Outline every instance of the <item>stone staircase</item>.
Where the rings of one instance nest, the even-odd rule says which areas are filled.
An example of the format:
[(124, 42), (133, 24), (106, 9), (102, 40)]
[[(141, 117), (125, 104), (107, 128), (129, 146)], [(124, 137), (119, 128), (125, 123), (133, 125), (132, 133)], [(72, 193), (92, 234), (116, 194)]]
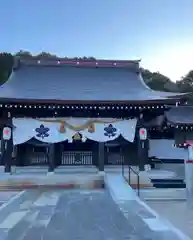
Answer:
[(166, 189), (175, 188), (186, 188), (186, 185), (183, 178), (172, 178), (168, 179), (151, 179), (152, 183), (155, 188), (168, 188)]
[[(95, 166), (90, 165), (88, 166), (81, 165), (83, 166), (60, 166), (56, 168), (55, 168), (54, 172), (57, 174), (82, 174), (80, 173), (87, 174), (95, 174), (99, 171), (98, 170)], [(30, 174), (36, 174), (38, 175), (43, 174), (47, 174), (48, 172), (48, 167), (46, 166), (28, 166), (24, 167), (12, 167), (12, 173), (15, 174), (23, 174), (21, 175)]]
[(172, 188), (174, 189), (164, 189), (158, 188), (160, 189), (154, 188), (150, 189), (141, 189), (140, 192), (140, 198), (144, 200), (159, 200), (185, 200), (186, 198), (186, 189), (182, 188), (178, 189)]
[(66, 189), (79, 188), (104, 188), (104, 176), (98, 171), (96, 167), (92, 166), (66, 166), (55, 169), (55, 173), (48, 173), (47, 167), (17, 167), (12, 169), (12, 174), (4, 174), (3, 171), (0, 177), (0, 190), (18, 190), (36, 188), (62, 188)]

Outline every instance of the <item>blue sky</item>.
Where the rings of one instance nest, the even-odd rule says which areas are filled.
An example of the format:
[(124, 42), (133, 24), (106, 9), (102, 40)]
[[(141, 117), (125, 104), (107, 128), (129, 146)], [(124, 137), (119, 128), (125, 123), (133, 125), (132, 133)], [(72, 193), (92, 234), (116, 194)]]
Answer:
[(0, 15), (0, 28), (1, 32), (0, 51), (16, 52), (21, 49), (30, 51), (34, 54), (43, 51), (51, 52), (61, 56), (66, 56), (70, 57), (79, 56), (93, 56), (97, 58), (120, 59), (142, 59), (142, 66), (146, 67), (153, 71), (159, 71), (169, 76), (174, 80), (178, 79), (188, 71), (193, 68), (193, 0), (99, 0), (95, 1), (91, 0), (32, 0), (1, 0)]

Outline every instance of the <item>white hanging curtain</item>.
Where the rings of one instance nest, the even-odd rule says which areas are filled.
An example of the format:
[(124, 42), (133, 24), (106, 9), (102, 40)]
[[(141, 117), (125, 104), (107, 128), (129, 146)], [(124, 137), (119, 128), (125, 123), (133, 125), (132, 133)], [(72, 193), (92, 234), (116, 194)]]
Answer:
[(133, 142), (135, 137), (135, 134), (137, 119), (124, 120), (114, 119), (96, 119), (80, 118), (46, 119), (17, 118), (13, 118), (13, 124), (15, 127), (13, 131), (13, 144), (15, 145), (23, 143), (33, 138), (43, 142), (50, 143), (55, 143), (64, 141), (69, 140), (67, 141), (72, 142), (74, 137), (78, 134), (82, 136), (82, 141), (88, 139), (99, 142), (104, 142), (113, 140), (117, 138), (121, 135), (128, 141)]

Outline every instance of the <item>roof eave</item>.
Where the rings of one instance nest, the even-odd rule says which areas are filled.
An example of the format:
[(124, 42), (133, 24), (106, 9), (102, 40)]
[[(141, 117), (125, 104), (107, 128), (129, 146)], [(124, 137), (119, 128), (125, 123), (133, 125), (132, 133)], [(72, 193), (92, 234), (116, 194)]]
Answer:
[(104, 100), (91, 100), (93, 101), (87, 100), (68, 100), (48, 99), (26, 99), (4, 98), (0, 98), (0, 103), (3, 104), (25, 104), (23, 103), (30, 104), (87, 104), (91, 105), (96, 104), (137, 104), (149, 105), (147, 104), (169, 104), (176, 103), (176, 101), (181, 100), (178, 98), (168, 98), (164, 99), (144, 100), (125, 100), (121, 101), (111, 100), (110, 101)]

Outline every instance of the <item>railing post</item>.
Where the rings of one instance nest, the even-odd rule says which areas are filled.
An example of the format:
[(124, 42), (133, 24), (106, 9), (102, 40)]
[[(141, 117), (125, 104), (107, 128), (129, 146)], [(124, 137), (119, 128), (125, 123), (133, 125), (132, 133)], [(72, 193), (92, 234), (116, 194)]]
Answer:
[(124, 161), (122, 161), (122, 176), (124, 176)]
[(140, 177), (139, 173), (132, 168), (133, 167), (128, 166), (128, 172), (129, 170), (128, 175), (128, 182), (130, 186), (131, 184), (131, 170), (137, 177), (137, 195), (140, 196)]
[(99, 171), (104, 171), (104, 167), (105, 155), (105, 147), (104, 142), (99, 142), (98, 148), (99, 146), (98, 152), (99, 150), (98, 155), (98, 167)]
[(129, 167), (128, 171), (129, 169), (129, 186), (131, 182), (131, 177), (130, 166)]
[(137, 192), (139, 197), (140, 195), (140, 186), (139, 181), (140, 183), (139, 179), (139, 175), (137, 175)]

